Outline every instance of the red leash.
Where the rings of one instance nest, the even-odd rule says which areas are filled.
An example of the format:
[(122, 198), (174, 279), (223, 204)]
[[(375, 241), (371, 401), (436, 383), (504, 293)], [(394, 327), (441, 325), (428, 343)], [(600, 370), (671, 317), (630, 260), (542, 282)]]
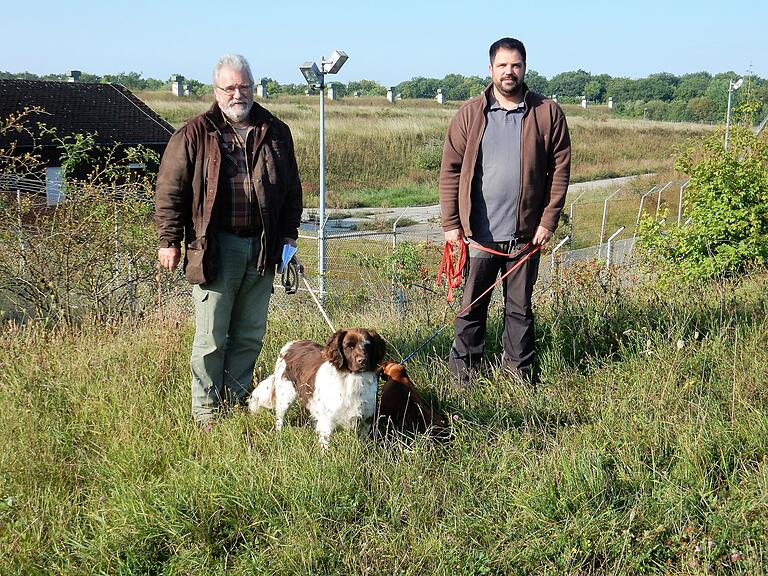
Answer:
[(524, 247), (514, 254), (510, 254), (502, 253), (476, 244), (472, 246), (482, 250), (497, 255), (509, 257), (517, 257), (524, 253), (524, 255), (506, 272), (487, 289), (464, 308), (460, 312), (455, 315), (454, 320), (460, 316), (503, 281), (509, 275), (516, 270), (529, 259), (532, 255), (541, 250), (542, 245), (534, 245), (529, 242)]
[(461, 285), (463, 270), (466, 264), (467, 250), (467, 244), (464, 240), (460, 240), (457, 246), (457, 257), (455, 263), (453, 257), (454, 253), (453, 246), (448, 242), (445, 243), (444, 249), (436, 281), (436, 286), (440, 286), (443, 275), (445, 274), (447, 286), (447, 302), (453, 302), (453, 289), (457, 288)]
[[(440, 285), (441, 278), (445, 273), (447, 281), (447, 301), (451, 303), (453, 299), (452, 290), (460, 286), (462, 278), (463, 269), (466, 262), (466, 241), (460, 241), (456, 262), (453, 261), (453, 253), (452, 246), (446, 242), (437, 278), (436, 286)], [(520, 257), (520, 260), (479, 296), (471, 302), (467, 306), (454, 316), (454, 320), (469, 309), (479, 300), (492, 290), (508, 276), (529, 259), (532, 255), (541, 250), (542, 245), (533, 245), (529, 243), (517, 252), (508, 254), (500, 252), (476, 244), (472, 246), (479, 249), (496, 255), (508, 257)], [(404, 364), (436, 337), (448, 326), (452, 323), (452, 321), (442, 326), (399, 363)]]

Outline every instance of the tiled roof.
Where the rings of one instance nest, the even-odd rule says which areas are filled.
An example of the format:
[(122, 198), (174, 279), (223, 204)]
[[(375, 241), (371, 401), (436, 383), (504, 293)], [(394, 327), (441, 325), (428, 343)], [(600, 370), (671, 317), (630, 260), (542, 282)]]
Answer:
[[(11, 114), (17, 114), (26, 107), (36, 107), (44, 109), (48, 114), (35, 114), (26, 125), (31, 127), (40, 122), (55, 128), (59, 137), (76, 133), (96, 133), (96, 144), (166, 144), (174, 128), (120, 84), (99, 83), (61, 82), (26, 80), (0, 80), (0, 124)], [(27, 135), (13, 131), (13, 134), (0, 134), (0, 147), (6, 147), (12, 138), (20, 146), (30, 145), (31, 141)], [(43, 140), (42, 144), (51, 143)]]

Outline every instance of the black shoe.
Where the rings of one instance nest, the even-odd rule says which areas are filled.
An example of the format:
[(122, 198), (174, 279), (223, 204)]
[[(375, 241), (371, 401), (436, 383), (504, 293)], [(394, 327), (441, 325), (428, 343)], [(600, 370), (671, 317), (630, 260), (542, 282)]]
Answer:
[(464, 389), (470, 388), (476, 385), (479, 375), (479, 371), (472, 364), (479, 364), (479, 357), (475, 363), (468, 357), (460, 357), (456, 355), (455, 349), (451, 349), (449, 356), (449, 368), (453, 376), (453, 385), (455, 388)]
[(529, 367), (525, 368), (516, 368), (506, 364), (503, 368), (503, 373), (509, 376), (510, 380), (510, 384), (524, 386), (535, 386), (535, 379), (533, 374), (533, 370)]

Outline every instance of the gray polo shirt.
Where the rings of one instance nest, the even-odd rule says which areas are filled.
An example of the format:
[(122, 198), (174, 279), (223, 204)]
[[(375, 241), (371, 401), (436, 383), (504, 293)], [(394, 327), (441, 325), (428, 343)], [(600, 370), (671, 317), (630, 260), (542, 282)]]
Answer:
[(517, 229), (517, 216), (521, 182), (520, 173), (520, 148), (522, 120), (525, 112), (524, 100), (517, 108), (510, 110), (503, 108), (491, 94), (492, 100), (486, 112), (486, 126), (479, 151), (472, 183), (470, 222), (474, 240), (504, 242), (514, 239)]

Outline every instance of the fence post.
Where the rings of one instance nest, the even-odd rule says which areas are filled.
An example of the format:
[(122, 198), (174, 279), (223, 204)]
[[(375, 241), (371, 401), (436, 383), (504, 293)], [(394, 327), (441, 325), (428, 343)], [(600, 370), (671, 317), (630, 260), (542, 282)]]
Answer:
[(575, 204), (583, 197), (587, 191), (586, 189), (570, 204), (569, 211), (569, 236), (568, 234), (569, 242), (569, 247), (573, 247), (572, 246), (574, 235), (574, 213), (573, 209)]
[(600, 242), (598, 248), (598, 258), (600, 257), (603, 243), (604, 241), (605, 228), (606, 224), (607, 210), (608, 201), (622, 189), (620, 188), (614, 192), (607, 197), (604, 201), (604, 206), (603, 211), (600, 238)]
[(612, 254), (612, 243), (614, 238), (622, 232), (625, 228), (625, 226), (621, 226), (614, 234), (610, 236), (607, 242), (607, 250), (606, 271), (610, 268), (611, 264)]
[(113, 206), (113, 216), (114, 254), (114, 273), (116, 279), (119, 274), (120, 262), (119, 239), (119, 224), (117, 200), (117, 193), (116, 186), (113, 184), (111, 193)]
[(635, 230), (633, 236), (633, 240), (636, 236), (637, 232), (637, 228), (639, 225), (639, 221), (641, 217), (644, 201), (645, 198), (654, 191), (655, 191), (658, 185), (654, 185), (652, 188), (642, 195), (641, 195), (639, 207), (635, 225)]
[(672, 181), (670, 181), (662, 187), (658, 192), (657, 205), (656, 212), (657, 216), (660, 209), (662, 194), (664, 190), (672, 184)]
[(410, 206), (407, 206), (395, 220), (392, 226), (392, 234), (393, 236), (392, 243), (393, 252), (396, 246), (397, 226), (398, 222), (403, 216), (410, 208)]
[(566, 236), (565, 238), (558, 243), (556, 247), (552, 250), (551, 255), (551, 270), (554, 271), (556, 267), (556, 253), (561, 249), (563, 245), (567, 243), (571, 240), (570, 236)]
[(687, 185), (689, 184), (690, 180), (687, 180), (680, 188), (679, 195), (678, 210), (677, 221), (677, 225), (680, 226), (682, 213), (683, 196), (683, 192)]
[[(396, 264), (393, 257), (392, 284), (392, 291), (395, 298), (395, 303), (400, 313), (402, 314), (405, 302), (405, 294), (403, 286), (398, 288), (395, 268)], [(397, 238), (397, 225), (399, 221), (411, 206), (407, 206), (393, 222), (392, 229), (392, 244), (393, 256), (396, 248)]]

